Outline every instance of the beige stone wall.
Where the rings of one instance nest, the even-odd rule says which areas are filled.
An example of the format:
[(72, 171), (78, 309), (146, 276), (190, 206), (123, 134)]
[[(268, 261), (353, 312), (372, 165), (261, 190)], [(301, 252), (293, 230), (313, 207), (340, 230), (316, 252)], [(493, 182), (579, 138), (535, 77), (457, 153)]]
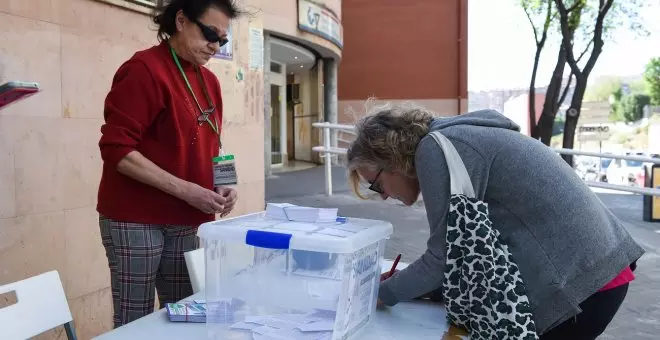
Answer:
[[(111, 328), (111, 305), (107, 262), (100, 239), (95, 209), (97, 189), (101, 171), (101, 162), (98, 145), (104, 100), (116, 68), (136, 51), (156, 44), (155, 33), (147, 16), (102, 2), (91, 0), (1, 0), (0, 5), (0, 77), (0, 83), (12, 80), (38, 81), (43, 90), (40, 94), (0, 111), (0, 269), (0, 285), (57, 269), (61, 276), (80, 339), (88, 339)], [(234, 215), (263, 209), (264, 201), (263, 126), (263, 72), (248, 70), (248, 29), (249, 25), (262, 26), (261, 15), (235, 22), (234, 61), (213, 61), (209, 66), (218, 76), (223, 87), (224, 103), (224, 140), (227, 148), (237, 156), (240, 200)], [(43, 335), (44, 339), (66, 338), (60, 329)], [(236, 74), (241, 67), (245, 80), (236, 82)], [(261, 0), (243, 2), (258, 7)]]
[[(279, 35), (283, 35), (310, 43), (318, 50), (326, 52), (341, 59), (341, 49), (331, 42), (323, 38), (313, 34), (298, 30), (298, 24), (297, 0), (267, 0), (263, 2), (263, 11), (264, 29), (275, 32)], [(315, 1), (318, 3), (323, 3), (335, 12), (341, 19), (341, 0), (327, 0), (325, 1)]]

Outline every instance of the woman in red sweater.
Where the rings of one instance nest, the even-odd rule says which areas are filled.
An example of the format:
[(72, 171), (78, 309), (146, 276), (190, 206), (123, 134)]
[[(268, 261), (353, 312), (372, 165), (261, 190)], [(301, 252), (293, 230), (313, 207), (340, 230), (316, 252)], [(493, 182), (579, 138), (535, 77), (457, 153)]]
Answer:
[(115, 328), (153, 312), (156, 288), (161, 304), (174, 302), (193, 294), (183, 253), (198, 248), (197, 227), (202, 223), (214, 220), (216, 214), (224, 216), (231, 212), (237, 200), (236, 190), (226, 186), (214, 186), (213, 160), (221, 151), (222, 99), (220, 85), (214, 74), (203, 66), (227, 41), (227, 32), (230, 20), (238, 16), (239, 12), (232, 0), (171, 0), (160, 3), (154, 21), (158, 27), (159, 45), (138, 52), (121, 66), (114, 76), (111, 89), (106, 99), (104, 112), (105, 122), (99, 144), (103, 162), (103, 170), (98, 196), (98, 211), (100, 215), (100, 229), (110, 268)]

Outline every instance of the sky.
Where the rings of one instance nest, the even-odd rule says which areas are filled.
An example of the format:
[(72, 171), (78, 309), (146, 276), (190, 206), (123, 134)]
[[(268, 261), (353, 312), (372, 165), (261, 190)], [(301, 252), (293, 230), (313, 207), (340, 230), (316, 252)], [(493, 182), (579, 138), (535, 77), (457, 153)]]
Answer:
[[(535, 51), (535, 44), (532, 28), (518, 0), (468, 0), (468, 91), (477, 91), (497, 89), (522, 88), (529, 86)], [(623, 28), (615, 31), (611, 40), (605, 41), (604, 48), (590, 76), (590, 80), (603, 75), (629, 76), (642, 74), (646, 63), (653, 57), (660, 57), (660, 19), (660, 0), (642, 0), (647, 2), (649, 6), (643, 13), (644, 26), (651, 34), (647, 37), (638, 37), (627, 29)], [(542, 55), (538, 73), (536, 87), (547, 86), (556, 61), (557, 50), (559, 45), (559, 35), (554, 41), (548, 41)]]

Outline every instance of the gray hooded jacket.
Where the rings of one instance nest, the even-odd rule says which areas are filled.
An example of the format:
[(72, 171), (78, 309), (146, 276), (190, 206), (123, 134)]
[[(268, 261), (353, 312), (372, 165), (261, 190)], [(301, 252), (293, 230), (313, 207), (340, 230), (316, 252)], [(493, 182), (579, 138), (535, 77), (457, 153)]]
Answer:
[[(438, 130), (452, 142), (462, 159), (470, 176), (477, 198), (488, 203), (492, 225), (499, 230), (503, 241), (508, 245), (523, 275), (539, 335), (580, 312), (579, 304), (605, 285), (645, 252), (632, 238), (621, 223), (563, 160), (547, 146), (520, 133), (517, 125), (496, 111), (485, 110), (447, 118), (436, 118), (431, 125), (431, 131)], [(387, 305), (409, 300), (440, 288), (443, 280), (446, 255), (446, 218), (449, 206), (449, 173), (443, 153), (432, 137), (427, 135), (419, 143), (415, 157), (415, 166), (428, 218), (430, 233), (426, 252), (417, 261), (380, 284), (379, 298)]]

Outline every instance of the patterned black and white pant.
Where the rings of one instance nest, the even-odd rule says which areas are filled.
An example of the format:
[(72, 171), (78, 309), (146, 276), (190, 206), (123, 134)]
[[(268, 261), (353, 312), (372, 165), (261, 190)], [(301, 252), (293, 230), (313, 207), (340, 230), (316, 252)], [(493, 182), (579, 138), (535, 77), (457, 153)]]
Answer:
[(99, 221), (102, 241), (105, 248), (110, 270), (114, 314), (113, 319), (115, 328), (154, 312), (155, 290), (157, 290), (160, 304), (176, 302), (192, 295), (192, 288), (183, 253), (199, 248), (199, 242), (196, 227), (186, 226), (143, 224), (117, 221), (100, 216)]

